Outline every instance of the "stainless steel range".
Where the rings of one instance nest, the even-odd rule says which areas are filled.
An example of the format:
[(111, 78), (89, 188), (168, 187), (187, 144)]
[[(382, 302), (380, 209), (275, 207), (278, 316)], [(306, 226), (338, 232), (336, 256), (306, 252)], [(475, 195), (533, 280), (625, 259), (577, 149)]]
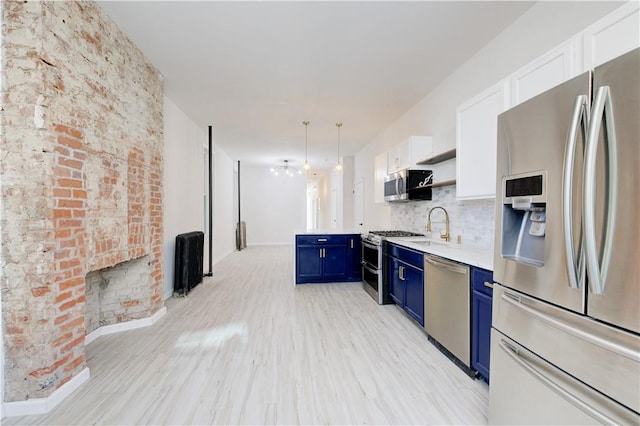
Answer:
[(394, 303), (389, 294), (389, 286), (386, 274), (386, 266), (383, 261), (385, 240), (390, 237), (399, 237), (422, 236), (422, 234), (406, 231), (371, 231), (362, 237), (362, 277), (364, 290), (379, 304), (389, 304)]

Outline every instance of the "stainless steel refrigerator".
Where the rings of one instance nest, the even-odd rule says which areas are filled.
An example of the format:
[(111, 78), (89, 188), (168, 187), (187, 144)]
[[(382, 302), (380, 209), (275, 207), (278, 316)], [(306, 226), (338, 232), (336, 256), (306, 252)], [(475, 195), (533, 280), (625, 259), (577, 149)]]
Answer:
[(494, 279), (489, 424), (640, 424), (640, 49), (636, 49), (556, 87), (500, 115), (498, 119), (498, 139)]

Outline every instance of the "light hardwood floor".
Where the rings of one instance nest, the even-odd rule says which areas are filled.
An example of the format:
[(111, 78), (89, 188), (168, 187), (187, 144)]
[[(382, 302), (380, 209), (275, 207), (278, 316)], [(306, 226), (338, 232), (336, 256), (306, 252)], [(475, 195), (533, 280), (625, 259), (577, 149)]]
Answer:
[(395, 305), (378, 306), (363, 290), (360, 283), (305, 285), (294, 287), (292, 283), (292, 247), (288, 246), (254, 247), (232, 254), (216, 265), (214, 277), (207, 278), (186, 297), (166, 301), (168, 312), (155, 326), (102, 337), (87, 347), (87, 360), (92, 379), (47, 415), (5, 418), (3, 424), (399, 424), (487, 424), (488, 386), (469, 378), (429, 343), (423, 330)]

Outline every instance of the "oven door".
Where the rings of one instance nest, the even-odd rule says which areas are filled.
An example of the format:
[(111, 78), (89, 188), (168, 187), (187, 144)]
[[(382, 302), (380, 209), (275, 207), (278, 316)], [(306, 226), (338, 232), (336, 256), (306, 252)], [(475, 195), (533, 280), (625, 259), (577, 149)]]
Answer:
[(379, 260), (379, 252), (381, 249), (381, 247), (375, 244), (371, 243), (364, 239), (362, 241), (362, 263), (372, 270), (376, 270), (380, 269)]
[(362, 262), (362, 273), (363, 289), (379, 304), (381, 304), (380, 298), (379, 287), (381, 281), (380, 276), (381, 270), (372, 269), (364, 262)]

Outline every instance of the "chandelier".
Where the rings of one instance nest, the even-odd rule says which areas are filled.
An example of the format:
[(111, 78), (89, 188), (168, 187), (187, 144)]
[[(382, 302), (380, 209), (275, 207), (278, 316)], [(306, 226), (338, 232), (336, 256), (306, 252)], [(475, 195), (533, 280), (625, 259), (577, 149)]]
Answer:
[(301, 175), (302, 171), (293, 167), (289, 165), (289, 160), (283, 160), (283, 165), (275, 167), (270, 169), (270, 173), (271, 172), (276, 176), (282, 175), (293, 176), (296, 174)]

